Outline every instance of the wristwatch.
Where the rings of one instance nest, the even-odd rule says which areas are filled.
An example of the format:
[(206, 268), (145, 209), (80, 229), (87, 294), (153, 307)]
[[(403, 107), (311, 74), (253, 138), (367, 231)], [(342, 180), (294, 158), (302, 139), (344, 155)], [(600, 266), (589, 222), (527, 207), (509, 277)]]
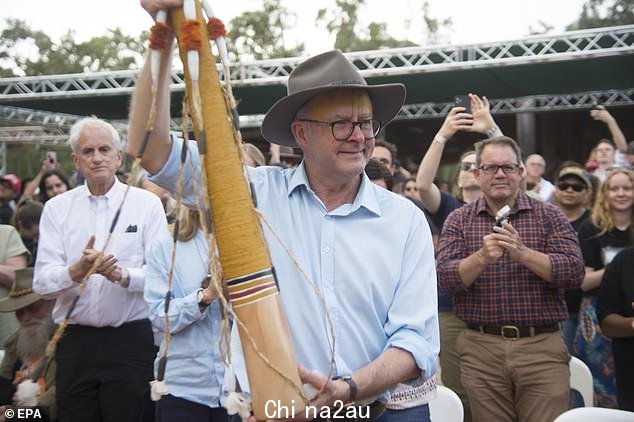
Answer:
[(353, 404), (356, 400), (358, 389), (356, 383), (349, 374), (348, 376), (345, 376), (338, 378), (348, 384), (349, 388), (349, 398), (348, 402)]
[(197, 290), (197, 297), (196, 295), (198, 305), (201, 310), (210, 305), (210, 304), (205, 302), (204, 300), (204, 296), (203, 289), (201, 288)]
[(130, 281), (130, 276), (129, 272), (125, 267), (121, 267), (121, 276), (119, 280), (114, 282), (116, 284), (124, 288), (128, 288)]

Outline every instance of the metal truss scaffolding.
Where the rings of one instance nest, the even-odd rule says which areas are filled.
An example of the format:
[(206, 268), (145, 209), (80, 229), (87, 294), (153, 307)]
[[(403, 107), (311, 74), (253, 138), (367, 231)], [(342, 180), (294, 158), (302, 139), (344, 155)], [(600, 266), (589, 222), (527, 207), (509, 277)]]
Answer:
[[(481, 67), (562, 60), (632, 53), (634, 49), (634, 25), (568, 32), (560, 35), (543, 35), (514, 40), (467, 45), (449, 46), (414, 47), (360, 52), (347, 54), (365, 77), (441, 71), (458, 68)], [(104, 72), (0, 79), (0, 102), (6, 104), (10, 100), (82, 97), (105, 95), (120, 95), (130, 93), (133, 88), (137, 71)], [(232, 64), (231, 69), (232, 85), (237, 86), (283, 84), (290, 73), (304, 58), (296, 58), (268, 60)], [(171, 76), (172, 90), (184, 90), (183, 73), (175, 72)]]

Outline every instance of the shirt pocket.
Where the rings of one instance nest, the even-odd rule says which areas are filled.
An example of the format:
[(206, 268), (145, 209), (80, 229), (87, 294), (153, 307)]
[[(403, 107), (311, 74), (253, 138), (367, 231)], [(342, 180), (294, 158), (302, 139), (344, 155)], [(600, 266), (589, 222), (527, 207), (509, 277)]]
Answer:
[(111, 238), (112, 246), (112, 253), (120, 263), (134, 264), (138, 265), (143, 263), (143, 257), (144, 253), (141, 233), (136, 232), (126, 232), (122, 233), (113, 233)]

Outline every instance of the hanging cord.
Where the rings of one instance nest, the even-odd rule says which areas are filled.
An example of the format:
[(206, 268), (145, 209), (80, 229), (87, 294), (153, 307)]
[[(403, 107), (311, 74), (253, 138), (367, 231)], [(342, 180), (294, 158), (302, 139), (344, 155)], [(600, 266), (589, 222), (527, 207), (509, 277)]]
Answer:
[(164, 300), (164, 331), (162, 352), (159, 359), (156, 379), (151, 382), (151, 396), (154, 401), (157, 401), (169, 392), (165, 380), (165, 374), (171, 340), (171, 325), (169, 315), (170, 305), (172, 297), (174, 271), (176, 260), (176, 254), (181, 221), (181, 217), (182, 199), (184, 187), (184, 168), (187, 157), (187, 130), (188, 126), (187, 113), (187, 100), (184, 96), (182, 105), (183, 109), (182, 131), (183, 141), (180, 158), (175, 196), (177, 216), (173, 226), (172, 241), (172, 247), (169, 270), (167, 280), (167, 288)]

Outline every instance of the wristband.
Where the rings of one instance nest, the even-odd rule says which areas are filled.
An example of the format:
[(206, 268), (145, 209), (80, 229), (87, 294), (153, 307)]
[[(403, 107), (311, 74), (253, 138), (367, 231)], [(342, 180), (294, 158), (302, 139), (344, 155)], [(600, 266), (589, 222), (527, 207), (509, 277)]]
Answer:
[(491, 128), (488, 129), (485, 133), (488, 138), (490, 138), (499, 130), (498, 126), (494, 124)]
[(439, 134), (436, 134), (433, 140), (434, 141), (442, 145), (444, 145), (448, 139), (445, 137)]

